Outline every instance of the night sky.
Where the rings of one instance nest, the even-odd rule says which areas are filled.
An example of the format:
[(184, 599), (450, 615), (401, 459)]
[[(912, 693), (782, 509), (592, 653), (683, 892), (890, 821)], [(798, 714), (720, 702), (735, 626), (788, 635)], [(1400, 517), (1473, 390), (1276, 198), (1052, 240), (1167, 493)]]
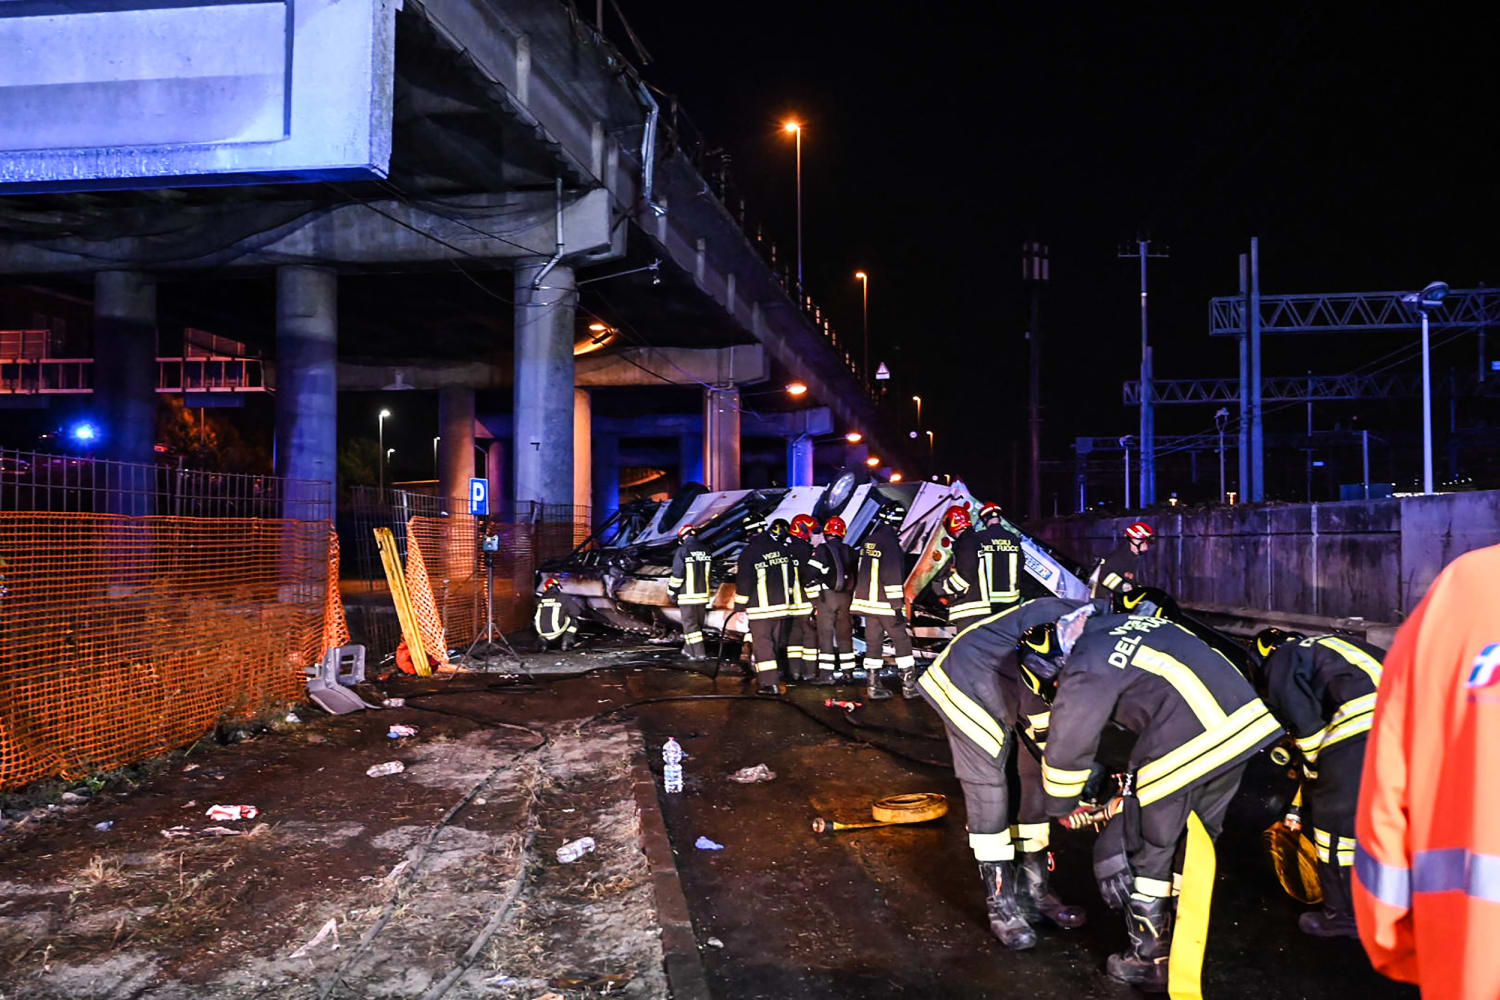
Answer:
[[(858, 267), (870, 271), (873, 353), (907, 377), (903, 392), (923, 394), (939, 441), (939, 465), (997, 492), (1007, 480), (1012, 441), (1025, 448), (1025, 301), (1019, 275), (1019, 244), (1037, 238), (1051, 246), (1053, 280), (1044, 300), (1046, 455), (1065, 459), (1074, 435), (1132, 433), (1137, 413), (1120, 405), (1120, 383), (1139, 366), (1137, 268), (1116, 256), (1121, 244), (1144, 232), (1170, 249), (1171, 259), (1151, 264), (1152, 333), (1158, 377), (1233, 376), (1237, 369), (1234, 342), (1207, 337), (1208, 298), (1236, 291), (1238, 253), (1258, 234), (1266, 293), (1411, 289), (1438, 277), (1459, 288), (1500, 279), (1495, 188), (1495, 22), (1362, 12), (1360, 21), (1312, 9), (1184, 16), (1059, 5), (888, 8), (772, 2), (705, 12), (703, 5), (659, 0), (625, 8), (652, 61), (643, 75), (678, 97), (699, 131), (733, 155), (733, 176), (786, 255), (794, 245), (793, 155), (778, 122), (791, 115), (804, 121), (806, 283), (846, 332), (859, 330)], [(1266, 375), (1344, 372), (1409, 342), (1404, 336), (1323, 336), (1269, 341)], [(1212, 407), (1169, 409), (1158, 419), (1158, 433), (1186, 433), (1212, 427)], [(1472, 336), (1437, 364), (1475, 364)], [(1326, 404), (1327, 423), (1347, 419), (1360, 404)], [(1301, 406), (1267, 418), (1298, 430)], [(635, 59), (612, 11), (608, 33)]]

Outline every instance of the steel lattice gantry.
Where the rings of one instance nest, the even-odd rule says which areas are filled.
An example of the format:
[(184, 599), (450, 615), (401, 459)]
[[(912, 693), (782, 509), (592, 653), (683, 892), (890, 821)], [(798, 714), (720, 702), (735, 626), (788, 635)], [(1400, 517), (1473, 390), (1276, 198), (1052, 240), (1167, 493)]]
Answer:
[[(1412, 330), (1418, 323), (1413, 311), (1401, 301), (1407, 291), (1370, 292), (1259, 296), (1260, 332), (1267, 334), (1291, 334)], [(1433, 311), (1430, 323), (1432, 329), (1484, 328), (1500, 322), (1500, 289), (1450, 289), (1440, 308)], [(1219, 296), (1210, 300), (1210, 334), (1214, 336), (1235, 336), (1247, 333), (1247, 305), (1245, 295)]]
[[(1298, 402), (1349, 401), (1364, 399), (1414, 397), (1421, 394), (1420, 376), (1409, 373), (1382, 373), (1269, 377), (1262, 380), (1262, 399), (1267, 402)], [(1240, 400), (1240, 382), (1236, 379), (1205, 379), (1152, 380), (1154, 405), (1193, 404), (1238, 404)], [(1500, 380), (1490, 379), (1481, 382), (1472, 374), (1458, 381), (1455, 389), (1462, 395), (1484, 394), (1500, 391)], [(1137, 379), (1123, 383), (1123, 404), (1138, 405), (1140, 401), (1140, 384)]]

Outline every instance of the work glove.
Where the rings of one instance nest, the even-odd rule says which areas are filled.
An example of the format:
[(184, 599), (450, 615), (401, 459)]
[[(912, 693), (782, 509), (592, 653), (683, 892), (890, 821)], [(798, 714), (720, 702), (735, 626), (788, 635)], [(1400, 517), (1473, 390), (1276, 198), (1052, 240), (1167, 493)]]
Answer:
[(1076, 830), (1089, 826), (1099, 829), (1122, 810), (1124, 805), (1123, 797), (1115, 796), (1101, 805), (1087, 803), (1081, 804), (1071, 812), (1059, 819), (1060, 823), (1069, 829)]
[(1093, 867), (1101, 897), (1112, 910), (1122, 911), (1128, 904), (1134, 884), (1132, 871), (1129, 864), (1126, 830), (1123, 822), (1108, 825), (1095, 843)]

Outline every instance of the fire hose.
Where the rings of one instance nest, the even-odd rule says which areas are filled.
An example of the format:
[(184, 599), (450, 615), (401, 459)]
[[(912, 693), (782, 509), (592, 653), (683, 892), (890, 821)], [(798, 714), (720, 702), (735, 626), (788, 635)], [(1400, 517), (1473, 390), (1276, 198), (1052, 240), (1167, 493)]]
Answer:
[(947, 797), (938, 793), (909, 793), (881, 798), (874, 802), (871, 809), (874, 822), (858, 822), (846, 823), (819, 817), (812, 820), (812, 830), (816, 833), (872, 828), (924, 822), (944, 816), (948, 810)]

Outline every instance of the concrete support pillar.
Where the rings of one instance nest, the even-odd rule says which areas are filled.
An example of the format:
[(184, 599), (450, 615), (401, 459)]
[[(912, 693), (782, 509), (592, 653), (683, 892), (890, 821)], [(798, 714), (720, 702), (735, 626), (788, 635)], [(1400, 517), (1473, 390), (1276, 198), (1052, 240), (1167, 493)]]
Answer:
[(286, 265), (277, 269), (277, 391), (275, 395), (275, 449), (277, 474), (295, 479), (328, 482), (327, 507), (315, 508), (289, 490), (285, 513), (288, 518), (307, 519), (332, 516), (333, 489), (337, 478), (337, 274), (329, 269), (303, 265)]
[(514, 452), (515, 501), (570, 507), (574, 504), (573, 480), (574, 367), (573, 349), (576, 294), (574, 269), (560, 264), (547, 273), (539, 288), (532, 287), (546, 263), (535, 259), (518, 264), (515, 270)]
[(736, 490), (740, 489), (740, 392), (735, 386), (709, 388), (705, 390), (704, 459), (705, 483), (711, 491)]
[(619, 508), (620, 500), (619, 490), (620, 476), (617, 436), (611, 435), (596, 435), (592, 442), (592, 494), (593, 524), (595, 529)]
[(586, 520), (580, 516), (575, 520), (582, 535), (576, 540), (582, 542), (594, 523), (592, 515), (593, 492), (591, 391), (587, 389), (574, 388), (573, 408), (573, 505), (577, 510), (590, 509), (590, 515)]
[[(94, 310), (95, 332), (94, 399), (106, 457), (119, 461), (150, 464), (154, 462), (157, 368), (156, 359), (156, 282), (152, 275), (126, 271), (108, 271), (96, 273)], [(147, 484), (122, 484), (122, 488), (133, 491), (148, 489)]]
[(679, 485), (691, 482), (704, 484), (704, 436), (700, 433), (685, 433), (680, 436)]
[(506, 444), (498, 439), (490, 439), (485, 443), (486, 451), (486, 474), (488, 482), (491, 515), (503, 520), (508, 519), (505, 512), (506, 493), (508, 480), (504, 454)]
[(787, 483), (788, 487), (803, 486), (810, 486), (814, 484), (814, 449), (813, 440), (806, 434), (789, 440), (787, 444)]
[(438, 426), (440, 437), (438, 444), (438, 477), (439, 495), (449, 500), (451, 511), (466, 512), (468, 508), (469, 480), (475, 475), (475, 441), (474, 437), (475, 393), (473, 389), (457, 388), (444, 388), (438, 392)]

